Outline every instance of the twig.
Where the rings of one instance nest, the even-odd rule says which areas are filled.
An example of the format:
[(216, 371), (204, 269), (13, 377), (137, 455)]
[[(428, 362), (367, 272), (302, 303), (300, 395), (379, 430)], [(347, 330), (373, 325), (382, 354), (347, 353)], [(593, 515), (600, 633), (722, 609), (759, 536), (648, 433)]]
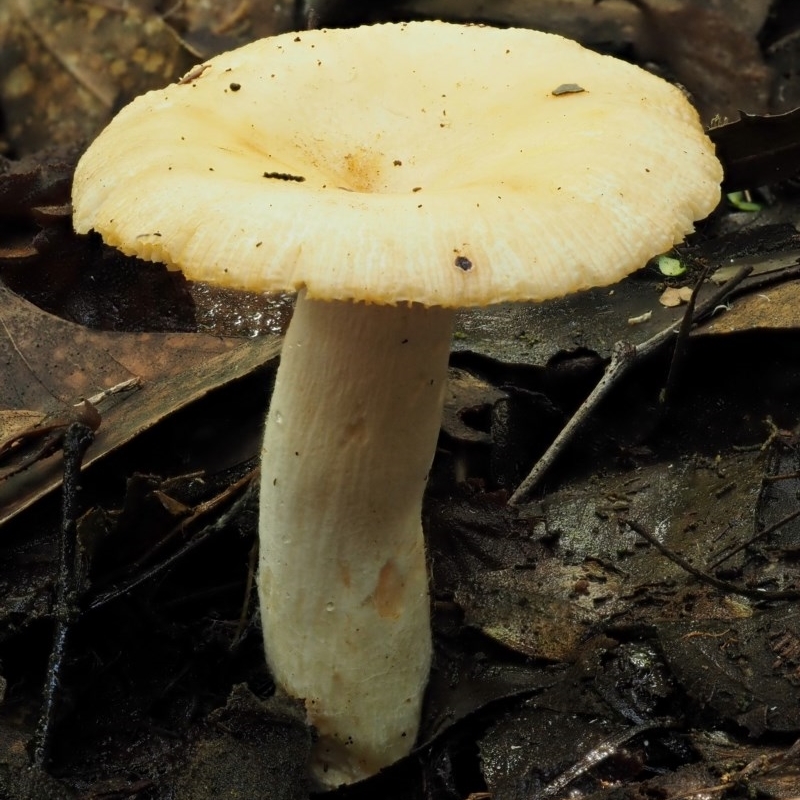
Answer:
[(532, 800), (542, 800), (557, 794), (592, 768), (617, 753), (621, 747), (635, 737), (648, 731), (670, 725), (669, 721), (650, 721), (635, 726), (609, 738), (583, 756), (580, 760), (549, 783), (544, 786), (533, 795)]
[(697, 323), (712, 315), (719, 305), (721, 305), (730, 295), (737, 294), (735, 290), (749, 276), (753, 269), (753, 266), (744, 266), (705, 301), (699, 307), (693, 317), (693, 322)]
[(92, 428), (81, 423), (73, 423), (65, 431), (63, 446), (63, 472), (62, 515), (59, 543), (59, 565), (57, 579), (57, 591), (53, 612), (56, 623), (45, 682), (43, 703), (34, 740), (33, 757), (33, 766), (41, 770), (48, 762), (64, 657), (71, 623), (77, 618), (76, 551), (76, 522), (78, 514), (78, 495), (80, 472), (84, 454), (93, 440), (94, 432)]
[[(679, 795), (671, 800), (682, 800), (699, 795), (725, 792), (737, 787), (746, 790), (750, 789), (749, 782), (752, 778), (765, 776), (782, 768), (793, 761), (796, 761), (800, 752), (800, 740), (797, 740), (786, 752), (769, 755), (762, 755), (751, 761), (740, 770), (736, 772), (723, 775), (723, 782), (715, 786), (699, 788)], [(743, 796), (752, 796), (759, 793), (754, 791), (745, 791)], [(790, 797), (786, 800), (797, 800), (797, 797)]]
[(181, 559), (214, 536), (227, 530), (232, 521), (240, 515), (258, 489), (256, 477), (258, 473), (254, 471), (248, 475), (249, 483), (245, 490), (231, 505), (228, 509), (217, 517), (214, 522), (203, 528), (201, 532), (185, 543), (182, 547), (149, 570), (138, 575), (127, 582), (94, 597), (88, 605), (88, 610), (95, 610), (118, 598), (127, 594), (136, 588), (169, 569)]
[(119, 393), (131, 391), (140, 388), (142, 384), (141, 378), (137, 376), (123, 381), (88, 398), (84, 401), (96, 406), (100, 404), (107, 398)]
[(745, 549), (757, 541), (770, 535), (781, 527), (792, 521), (800, 516), (800, 509), (796, 509), (763, 530), (757, 533), (724, 555), (721, 556), (709, 566), (709, 569), (715, 569), (739, 552)]
[(67, 408), (64, 413), (46, 418), (36, 425), (17, 432), (4, 441), (0, 441), (0, 462), (11, 460), (12, 456), (16, 457), (16, 462), (0, 468), (0, 482), (28, 469), (38, 462), (48, 457), (64, 446), (66, 432), (73, 423), (88, 427), (93, 431), (97, 431), (102, 421), (100, 413), (87, 399), (81, 403)]
[[(600, 401), (628, 370), (633, 365), (643, 360), (659, 349), (677, 335), (676, 327), (674, 323), (639, 345), (618, 341), (614, 346), (611, 358), (604, 374), (597, 385), (509, 499), (509, 505), (517, 505), (526, 498), (555, 460), (562, 452), (574, 434), (588, 418)], [(690, 320), (694, 323), (709, 315), (752, 271), (752, 266), (744, 267), (698, 308), (691, 315)]]
[(792, 600), (800, 598), (800, 590), (764, 591), (739, 587), (734, 584), (719, 579), (695, 567), (684, 558), (667, 547), (640, 523), (625, 517), (621, 521), (659, 550), (664, 556), (701, 581), (723, 591), (764, 601), (783, 600)]
[(796, 480), (800, 479), (800, 470), (788, 473), (783, 473), (763, 476), (762, 482), (767, 484), (781, 481)]
[[(623, 342), (619, 342), (614, 345), (611, 358), (601, 379), (581, 406), (561, 431), (553, 442), (509, 499), (509, 505), (516, 505), (526, 498), (555, 460), (561, 453), (574, 434), (582, 425), (591, 412), (615, 384), (619, 378), (635, 360), (636, 346)], [(672, 328), (667, 332), (672, 336)]]
[(709, 273), (710, 268), (707, 264), (702, 270), (699, 277), (694, 286), (679, 328), (677, 332), (673, 353), (666, 381), (659, 398), (662, 412), (666, 410), (676, 385), (677, 385), (685, 364), (688, 351), (689, 336), (694, 323), (695, 311), (698, 293)]
[(212, 498), (197, 505), (187, 511), (187, 516), (183, 518), (158, 542), (144, 554), (130, 565), (135, 569), (142, 569), (161, 551), (176, 538), (180, 536), (185, 536), (192, 526), (211, 514), (218, 514), (224, 505), (231, 502), (247, 490), (259, 473), (257, 466)]
[(766, 288), (795, 280), (800, 276), (800, 262), (775, 271), (759, 274), (755, 276), (744, 285), (740, 290), (733, 293), (734, 298), (735, 297), (745, 294), (750, 294)]
[(259, 550), (259, 541), (257, 536), (254, 541), (248, 556), (248, 567), (240, 617), (229, 648), (232, 652), (238, 647), (247, 625), (251, 603), (251, 597), (257, 571), (257, 565)]

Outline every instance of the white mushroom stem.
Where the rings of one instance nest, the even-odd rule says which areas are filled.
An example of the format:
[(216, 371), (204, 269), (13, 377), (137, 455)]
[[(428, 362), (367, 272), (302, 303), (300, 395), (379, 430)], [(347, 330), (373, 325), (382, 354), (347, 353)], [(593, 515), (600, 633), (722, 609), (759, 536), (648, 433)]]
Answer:
[(453, 310), (415, 305), (383, 306), (349, 302), (307, 300), (301, 292), (287, 335), (266, 425), (262, 464), (259, 592), (267, 659), (277, 684), (290, 695), (302, 699), (320, 738), (315, 746), (313, 772), (328, 787), (363, 779), (408, 753), (414, 744), (431, 657), (429, 596), (421, 516), (422, 498), (436, 445), (444, 397)]

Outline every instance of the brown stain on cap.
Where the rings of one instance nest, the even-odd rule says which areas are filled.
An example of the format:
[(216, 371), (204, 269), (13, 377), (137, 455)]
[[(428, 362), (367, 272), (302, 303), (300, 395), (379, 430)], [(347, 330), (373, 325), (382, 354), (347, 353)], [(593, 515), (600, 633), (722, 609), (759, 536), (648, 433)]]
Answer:
[(380, 193), (382, 189), (380, 185), (381, 175), (381, 159), (379, 154), (368, 149), (359, 147), (352, 150), (343, 156), (343, 176), (346, 187), (353, 191), (368, 193)]

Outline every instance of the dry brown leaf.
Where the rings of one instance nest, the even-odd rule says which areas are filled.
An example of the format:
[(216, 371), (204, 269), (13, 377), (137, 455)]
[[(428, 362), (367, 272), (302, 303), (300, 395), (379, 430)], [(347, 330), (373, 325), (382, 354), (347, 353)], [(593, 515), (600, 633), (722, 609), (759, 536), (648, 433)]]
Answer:
[(20, 154), (29, 153), (48, 145), (89, 141), (123, 103), (149, 89), (162, 86), (185, 72), (194, 60), (162, 18), (155, 14), (143, 14), (129, 6), (122, 10), (77, 0), (12, 0), (8, 11), (7, 32), (0, 46), (0, 95), (10, 141)]
[(175, 25), (187, 46), (201, 59), (208, 58), (221, 52), (235, 48), (255, 39), (274, 35), (292, 30), (295, 23), (295, 4), (288, 2), (267, 3), (256, 0), (184, 0), (169, 16), (169, 22)]
[(677, 307), (688, 302), (691, 297), (692, 293), (691, 287), (686, 286), (682, 287), (667, 287), (659, 298), (659, 303), (663, 306), (669, 308)]
[(760, 292), (737, 299), (728, 307), (721, 308), (711, 321), (697, 331), (697, 335), (712, 334), (724, 334), (756, 329), (786, 330), (793, 329), (800, 329), (800, 282), (794, 281), (772, 287)]
[(506, 647), (529, 657), (555, 661), (569, 661), (573, 659), (579, 644), (591, 625), (611, 616), (620, 582), (612, 570), (605, 570), (593, 561), (564, 567), (545, 559), (534, 569), (509, 569), (481, 572), (469, 583), (462, 584), (455, 592), (455, 601), (464, 611), (466, 624)]
[(42, 412), (19, 409), (7, 409), (5, 410), (0, 410), (0, 442), (8, 440), (37, 425), (45, 419), (46, 415)]
[(764, 60), (756, 36), (758, 22), (763, 23), (769, 10), (767, 0), (756, 0), (747, 4), (755, 15), (741, 13), (742, 0), (677, 0), (669, 4), (652, 0), (626, 0), (642, 12), (634, 41), (640, 58), (653, 60), (667, 65), (672, 77), (687, 88), (706, 123), (714, 119), (737, 119), (739, 111), (764, 114), (768, 109), (772, 75)]
[[(99, 406), (103, 419), (86, 460), (87, 466), (175, 411), (229, 381), (242, 377), (278, 354), (279, 338), (264, 337), (256, 340), (228, 339), (192, 333), (122, 333), (93, 331), (51, 316), (6, 290), (0, 288), (0, 406), (11, 426), (21, 423), (20, 415), (56, 413), (81, 400), (131, 379), (139, 379), (137, 390), (109, 395)], [(0, 523), (24, 509), (60, 483), (60, 457), (55, 456), (0, 484)]]

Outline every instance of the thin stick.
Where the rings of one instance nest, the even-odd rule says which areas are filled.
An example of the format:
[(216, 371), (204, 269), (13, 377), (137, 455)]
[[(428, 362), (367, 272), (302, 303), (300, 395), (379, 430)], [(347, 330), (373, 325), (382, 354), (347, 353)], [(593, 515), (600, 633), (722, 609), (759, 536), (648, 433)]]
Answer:
[[(526, 498), (555, 460), (561, 453), (574, 434), (583, 424), (590, 413), (617, 382), (619, 377), (626, 372), (635, 359), (636, 346), (623, 342), (617, 342), (614, 346), (611, 358), (601, 379), (581, 406), (561, 431), (553, 442), (509, 499), (509, 505), (516, 505)], [(672, 328), (667, 333), (672, 336)]]
[(757, 533), (727, 553), (721, 556), (710, 565), (708, 569), (715, 569), (739, 552), (745, 549), (757, 541), (767, 537), (784, 525), (799, 517), (800, 517), (800, 509), (796, 509), (763, 530)]
[(710, 271), (710, 266), (705, 266), (694, 286), (679, 328), (677, 332), (673, 353), (666, 381), (659, 398), (662, 412), (666, 410), (675, 388), (678, 383), (687, 359), (689, 336), (694, 323), (695, 311), (698, 294)]
[[(509, 505), (516, 505), (522, 502), (530, 493), (586, 420), (601, 400), (628, 370), (633, 365), (646, 358), (676, 336), (676, 323), (664, 329), (638, 346), (621, 340), (614, 345), (611, 358), (604, 374), (597, 385), (509, 499)], [(752, 272), (752, 267), (748, 266), (743, 268), (690, 315), (694, 323), (708, 315)]]
[(800, 598), (800, 590), (764, 591), (739, 587), (734, 584), (719, 579), (695, 567), (684, 558), (667, 547), (640, 523), (625, 517), (622, 522), (655, 547), (666, 557), (687, 572), (701, 581), (720, 590), (763, 601), (784, 600), (792, 600)]
[(129, 593), (139, 586), (168, 570), (188, 554), (217, 535), (228, 532), (231, 524), (251, 502), (251, 496), (257, 492), (257, 472), (247, 475), (250, 481), (247, 488), (233, 502), (230, 507), (174, 552), (148, 570), (132, 578), (127, 582), (94, 597), (88, 604), (87, 611), (93, 611)]
[(76, 524), (78, 513), (78, 484), (83, 457), (94, 437), (94, 431), (88, 426), (81, 423), (72, 423), (64, 435), (63, 452), (63, 474), (62, 515), (59, 546), (59, 565), (57, 579), (57, 593), (53, 609), (56, 624), (45, 682), (43, 704), (35, 734), (33, 754), (33, 766), (38, 769), (43, 769), (48, 762), (62, 676), (61, 675), (70, 627), (77, 615), (76, 556)]
[(580, 777), (586, 774), (589, 770), (618, 753), (620, 749), (638, 735), (660, 728), (665, 728), (665, 721), (654, 720), (642, 723), (608, 738), (584, 755), (581, 759), (537, 791), (532, 796), (533, 800), (543, 800), (560, 793), (568, 786)]
[(248, 557), (248, 567), (246, 579), (245, 588), (240, 616), (234, 635), (230, 644), (229, 648), (232, 652), (238, 647), (247, 625), (250, 614), (252, 592), (256, 577), (259, 548), (259, 542), (256, 536)]

